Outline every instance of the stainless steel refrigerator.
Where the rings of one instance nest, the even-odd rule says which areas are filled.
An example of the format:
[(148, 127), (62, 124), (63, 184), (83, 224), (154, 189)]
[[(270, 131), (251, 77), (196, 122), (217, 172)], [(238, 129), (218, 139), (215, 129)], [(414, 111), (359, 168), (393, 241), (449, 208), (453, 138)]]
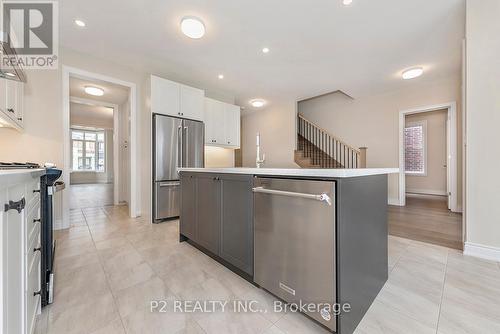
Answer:
[(177, 167), (204, 167), (204, 126), (203, 122), (184, 119), (156, 114), (153, 117), (153, 151), (154, 159), (153, 164), (154, 168), (153, 175), (154, 181), (153, 188), (153, 198), (154, 204), (153, 210), (154, 222), (159, 222), (163, 220), (179, 216), (180, 208), (180, 182)]

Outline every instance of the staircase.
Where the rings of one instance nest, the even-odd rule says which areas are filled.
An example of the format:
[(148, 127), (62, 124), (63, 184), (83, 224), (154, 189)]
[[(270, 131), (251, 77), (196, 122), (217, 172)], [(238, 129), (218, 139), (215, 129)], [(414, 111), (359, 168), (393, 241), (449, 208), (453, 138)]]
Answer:
[(366, 147), (357, 149), (345, 143), (336, 137), (330, 134), (322, 128), (306, 119), (299, 112), (297, 122), (297, 150), (295, 150), (295, 163), (304, 168), (366, 168)]

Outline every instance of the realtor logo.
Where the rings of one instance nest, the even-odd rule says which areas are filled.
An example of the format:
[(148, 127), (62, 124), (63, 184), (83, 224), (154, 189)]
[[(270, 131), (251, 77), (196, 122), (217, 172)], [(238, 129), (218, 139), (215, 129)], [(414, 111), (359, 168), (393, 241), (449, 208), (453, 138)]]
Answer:
[(19, 66), (28, 69), (57, 69), (58, 35), (58, 19), (57, 2), (53, 1), (3, 1), (3, 25), (2, 23), (3, 34), (2, 38), (4, 46), (2, 56), (2, 68)]

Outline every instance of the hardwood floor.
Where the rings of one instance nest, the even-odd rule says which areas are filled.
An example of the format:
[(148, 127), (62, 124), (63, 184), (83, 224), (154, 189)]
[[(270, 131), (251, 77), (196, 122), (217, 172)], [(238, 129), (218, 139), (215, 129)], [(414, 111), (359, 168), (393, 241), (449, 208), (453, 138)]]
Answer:
[(389, 234), (396, 236), (443, 246), (462, 250), (463, 247), (462, 240), (462, 215), (452, 212), (447, 209), (446, 198), (438, 196), (416, 195), (407, 195), (407, 202), (405, 207), (393, 206), (389, 206)]

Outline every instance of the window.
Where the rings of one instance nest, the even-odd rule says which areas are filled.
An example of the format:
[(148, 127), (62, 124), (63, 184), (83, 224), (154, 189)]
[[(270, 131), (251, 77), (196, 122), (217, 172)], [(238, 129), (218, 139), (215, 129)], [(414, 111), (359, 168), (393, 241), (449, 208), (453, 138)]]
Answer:
[(405, 173), (413, 175), (419, 175), (426, 176), (426, 124), (424, 120), (423, 122), (411, 123), (407, 124), (405, 128)]
[(72, 160), (72, 167), (73, 171), (90, 171), (105, 172), (105, 135), (103, 131), (72, 129), (71, 134)]

